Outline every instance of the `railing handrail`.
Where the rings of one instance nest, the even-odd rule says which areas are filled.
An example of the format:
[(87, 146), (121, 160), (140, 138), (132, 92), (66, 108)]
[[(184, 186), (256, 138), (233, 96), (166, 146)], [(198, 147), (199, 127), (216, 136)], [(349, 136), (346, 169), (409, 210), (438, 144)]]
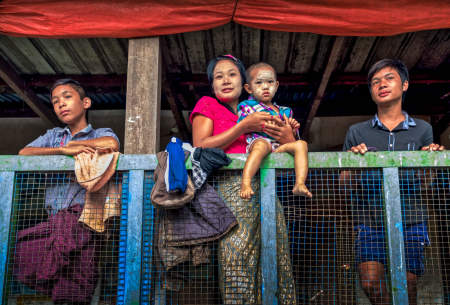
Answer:
[[(355, 168), (376, 167), (380, 168), (389, 167), (450, 167), (450, 155), (449, 151), (438, 152), (416, 151), (389, 152), (369, 152), (362, 156), (347, 152), (313, 152), (308, 154), (309, 168)], [(0, 171), (66, 171), (74, 169), (74, 158), (66, 156), (32, 156), (0, 155)], [(132, 155), (126, 155), (122, 154), (119, 159), (117, 170), (152, 170), (156, 168), (157, 162), (156, 155), (152, 154)], [(267, 157), (261, 165), (261, 168), (293, 168), (294, 164), (292, 156), (286, 153), (281, 154), (272, 154)], [(228, 154), (233, 161), (229, 166), (222, 169), (243, 169), (246, 158), (246, 154)], [(191, 168), (189, 159), (186, 167)]]

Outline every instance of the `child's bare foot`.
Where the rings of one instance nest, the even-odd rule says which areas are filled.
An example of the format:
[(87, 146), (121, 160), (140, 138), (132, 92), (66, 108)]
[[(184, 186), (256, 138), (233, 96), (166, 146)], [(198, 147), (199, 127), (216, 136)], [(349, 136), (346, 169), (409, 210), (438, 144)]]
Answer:
[(242, 199), (250, 199), (254, 193), (253, 189), (252, 189), (250, 184), (245, 183), (241, 183), (241, 187), (240, 196)]
[(293, 194), (296, 195), (304, 196), (310, 198), (312, 198), (312, 194), (308, 189), (305, 184), (301, 183), (296, 183), (292, 191)]

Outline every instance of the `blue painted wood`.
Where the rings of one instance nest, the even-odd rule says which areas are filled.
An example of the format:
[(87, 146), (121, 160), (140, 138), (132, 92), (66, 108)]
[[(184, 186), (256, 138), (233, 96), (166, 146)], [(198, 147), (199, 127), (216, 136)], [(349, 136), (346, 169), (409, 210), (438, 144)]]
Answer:
[(276, 188), (275, 169), (260, 169), (261, 185), (261, 257), (262, 279), (262, 304), (278, 304), (277, 295), (277, 268), (276, 219)]
[(129, 305), (134, 304), (140, 304), (141, 271), (142, 251), (142, 225), (143, 203), (144, 181), (144, 170), (131, 170), (129, 174), (128, 211), (127, 238), (126, 264), (125, 277), (125, 304)]
[(0, 172), (0, 301), (4, 300), (4, 292), (6, 292), (5, 285), (7, 273), (6, 266), (7, 268), (7, 261), (9, 234), (12, 206), (13, 197), (14, 181), (14, 172), (10, 171), (6, 172)]
[(390, 263), (389, 268), (391, 280), (392, 305), (401, 305), (408, 304), (408, 299), (405, 258), (404, 245), (400, 195), (398, 168), (383, 168), (384, 186), (384, 197), (387, 235), (389, 260)]
[(143, 244), (142, 253), (143, 257), (142, 270), (141, 299), (141, 305), (148, 305), (152, 304), (151, 301), (152, 290), (156, 290), (154, 305), (159, 304), (166, 304), (165, 300), (158, 294), (159, 288), (162, 284), (156, 285), (156, 289), (153, 288), (153, 275), (156, 271), (156, 267), (153, 263), (153, 253), (155, 245), (153, 244), (154, 238), (154, 228), (156, 212), (151, 202), (151, 192), (154, 185), (153, 177), (153, 172), (146, 174), (145, 178), (144, 193), (143, 222)]

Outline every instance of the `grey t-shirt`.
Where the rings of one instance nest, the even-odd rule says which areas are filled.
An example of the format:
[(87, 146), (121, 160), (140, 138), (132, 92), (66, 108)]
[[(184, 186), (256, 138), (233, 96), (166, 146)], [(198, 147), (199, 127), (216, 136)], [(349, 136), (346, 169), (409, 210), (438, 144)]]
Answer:
[[(360, 144), (364, 142), (370, 151), (410, 151), (419, 150), (424, 146), (431, 144), (433, 140), (432, 126), (425, 121), (418, 119), (413, 119), (405, 112), (405, 121), (399, 124), (394, 130), (390, 131), (383, 125), (376, 114), (373, 119), (352, 125), (349, 129), (346, 136), (343, 148), (344, 152), (348, 150), (352, 147)], [(371, 226), (379, 226), (383, 222), (382, 187), (382, 183), (383, 179), (381, 171), (376, 169), (366, 169), (356, 179), (352, 179), (350, 183), (357, 184), (352, 187), (352, 196), (354, 220), (356, 224), (363, 224)], [(414, 169), (402, 169), (399, 174), (400, 185), (402, 189), (401, 194), (401, 198), (403, 209), (403, 221), (407, 224), (419, 223), (427, 219), (427, 214), (426, 207), (422, 204), (420, 196), (420, 182)]]

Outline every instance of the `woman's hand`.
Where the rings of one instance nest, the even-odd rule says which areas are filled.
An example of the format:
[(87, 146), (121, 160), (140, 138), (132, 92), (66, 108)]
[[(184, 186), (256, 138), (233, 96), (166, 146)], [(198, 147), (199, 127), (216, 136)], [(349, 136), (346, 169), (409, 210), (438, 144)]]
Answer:
[(245, 119), (241, 121), (241, 125), (242, 123), (244, 127), (244, 133), (257, 132), (262, 132), (265, 127), (269, 122), (273, 120), (273, 118), (269, 113), (263, 112), (254, 112), (246, 117)]
[(274, 120), (275, 124), (267, 124), (264, 129), (263, 131), (274, 139), (281, 144), (291, 143), (296, 141), (293, 134), (293, 130), (291, 126), (287, 123), (288, 119), (285, 114), (284, 117), (284, 121), (283, 121), (277, 117), (273, 117), (273, 122)]

